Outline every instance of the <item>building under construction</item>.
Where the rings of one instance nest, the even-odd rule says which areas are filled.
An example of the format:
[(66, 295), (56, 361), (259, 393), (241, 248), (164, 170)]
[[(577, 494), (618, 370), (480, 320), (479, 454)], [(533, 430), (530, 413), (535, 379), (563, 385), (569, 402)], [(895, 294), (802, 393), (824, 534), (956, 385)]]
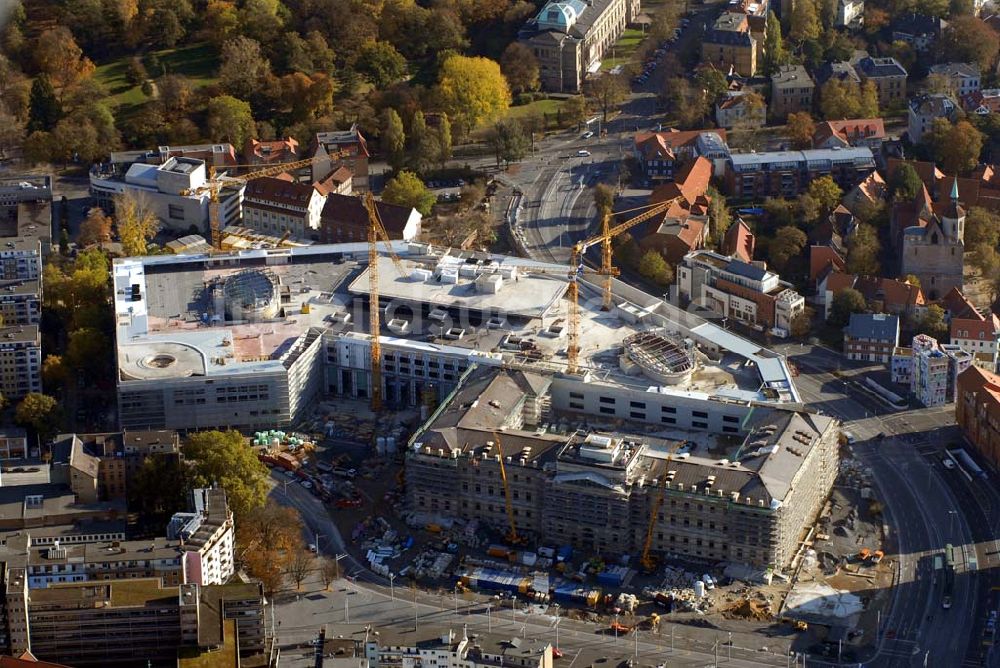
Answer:
[[(496, 528), (556, 545), (570, 544), (589, 553), (611, 556), (642, 551), (648, 539), (652, 553), (783, 568), (793, 557), (805, 528), (814, 521), (832, 486), (837, 468), (838, 422), (830, 417), (753, 402), (702, 400), (698, 406), (665, 402), (653, 412), (672, 416), (689, 410), (699, 416), (721, 411), (715, 428), (681, 429), (665, 422), (658, 428), (641, 421), (556, 409), (555, 394), (584, 395), (595, 391), (591, 384), (517, 369), (475, 367), (464, 376), (461, 383), (410, 442), (406, 458), (408, 509), (434, 518), (480, 519)], [(610, 386), (597, 387), (599, 405), (627, 402), (646, 416), (651, 409), (614, 392)], [(501, 469), (502, 457), (512, 511), (508, 515)]]

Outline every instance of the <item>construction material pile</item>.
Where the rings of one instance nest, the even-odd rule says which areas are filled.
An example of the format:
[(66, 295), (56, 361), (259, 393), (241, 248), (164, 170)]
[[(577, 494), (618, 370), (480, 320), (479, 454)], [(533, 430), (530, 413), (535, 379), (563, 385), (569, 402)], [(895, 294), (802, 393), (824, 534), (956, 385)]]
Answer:
[(759, 621), (767, 621), (771, 619), (772, 615), (770, 603), (766, 601), (760, 601), (756, 599), (744, 597), (736, 603), (722, 612), (723, 616), (728, 619), (739, 619)]

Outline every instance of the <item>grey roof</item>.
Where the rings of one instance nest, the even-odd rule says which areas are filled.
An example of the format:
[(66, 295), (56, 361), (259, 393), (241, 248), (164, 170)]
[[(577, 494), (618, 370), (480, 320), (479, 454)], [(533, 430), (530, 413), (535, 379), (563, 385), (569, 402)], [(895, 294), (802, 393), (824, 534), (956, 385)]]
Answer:
[(910, 100), (909, 105), (911, 109), (915, 114), (923, 116), (931, 116), (937, 118), (941, 118), (951, 116), (956, 110), (958, 105), (948, 96), (943, 94), (924, 94)]
[(753, 280), (758, 281), (763, 279), (767, 273), (766, 270), (758, 266), (747, 263), (741, 260), (732, 260), (727, 267), (728, 272)]
[(907, 76), (907, 71), (895, 58), (891, 57), (873, 58), (868, 56), (861, 59), (857, 64), (855, 68), (861, 75), (867, 78), (879, 78), (897, 76)]
[(839, 62), (825, 62), (816, 70), (816, 80), (818, 84), (822, 84), (831, 79), (835, 78), (841, 81), (845, 81), (850, 80), (860, 84), (860, 77), (856, 71), (854, 65), (847, 61)]
[(890, 342), (894, 345), (898, 344), (899, 328), (899, 319), (896, 315), (883, 314), (853, 313), (849, 324), (845, 329), (845, 334), (852, 339), (867, 339)]
[(979, 77), (981, 74), (979, 67), (973, 63), (959, 62), (951, 62), (932, 65), (929, 69), (929, 74), (938, 74), (950, 77)]
[(874, 157), (870, 149), (866, 147), (853, 147), (838, 149), (818, 149), (799, 151), (782, 151), (751, 153), (734, 154), (729, 157), (733, 167), (795, 162), (802, 163), (813, 163), (822, 161), (837, 162), (874, 162)]
[(915, 13), (910, 13), (896, 18), (890, 25), (893, 34), (910, 35), (918, 36), (925, 35), (937, 34), (948, 24), (943, 19)]
[(800, 65), (784, 65), (779, 68), (778, 72), (771, 75), (772, 88), (801, 87), (806, 85), (810, 86), (814, 86), (814, 82), (804, 67)]

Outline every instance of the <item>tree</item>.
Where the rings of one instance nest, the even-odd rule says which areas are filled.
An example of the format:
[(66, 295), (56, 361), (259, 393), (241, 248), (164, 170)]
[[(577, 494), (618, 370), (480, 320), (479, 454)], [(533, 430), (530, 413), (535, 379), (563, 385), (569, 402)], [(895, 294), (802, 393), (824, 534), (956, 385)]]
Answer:
[(439, 168), (443, 168), (452, 155), (452, 135), (450, 119), (446, 113), (440, 113), (436, 132), (437, 164)]
[(339, 565), (336, 560), (327, 558), (321, 558), (318, 570), (322, 581), (324, 585), (324, 589), (328, 591), (332, 583), (339, 577), (340, 573)]
[(169, 114), (184, 114), (190, 109), (194, 96), (194, 89), (190, 80), (186, 76), (175, 74), (169, 74), (156, 79), (156, 85), (159, 95), (158, 99), (165, 112)]
[(183, 448), (184, 458), (191, 462), (192, 481), (195, 487), (209, 487), (216, 484), (225, 489), (230, 508), (238, 521), (253, 510), (264, 505), (268, 489), (266, 480), (269, 473), (237, 430), (222, 431), (212, 430), (189, 434)]
[(608, 184), (602, 183), (598, 183), (595, 187), (593, 193), (594, 202), (600, 216), (610, 215), (612, 211), (614, 203), (614, 190)]
[(851, 80), (842, 80), (835, 78), (831, 78), (820, 88), (820, 108), (823, 118), (827, 120), (839, 120), (851, 118), (869, 117), (862, 114), (862, 92), (858, 84)]
[(735, 121), (728, 135), (730, 145), (738, 147), (741, 151), (758, 151), (762, 146), (762, 135), (760, 129), (765, 123), (766, 106), (763, 97), (755, 91), (749, 91), (743, 95), (743, 103), (744, 112), (742, 116)]
[(873, 80), (867, 80), (862, 83), (860, 91), (861, 95), (859, 100), (858, 113), (858, 117), (865, 118), (872, 118), (879, 115), (879, 98), (878, 91)]
[(292, 551), (286, 561), (286, 572), (292, 579), (296, 586), (296, 590), (300, 590), (302, 584), (314, 566), (314, 558), (311, 552), (306, 549), (300, 547)]
[(510, 163), (519, 161), (527, 155), (530, 147), (530, 141), (520, 123), (515, 120), (502, 120), (495, 123), (487, 138), (487, 144), (493, 149), (498, 167), (504, 162), (505, 169)]
[(30, 133), (37, 131), (50, 132), (62, 117), (63, 112), (50, 81), (45, 75), (40, 75), (32, 83), (29, 100), (29, 117), (26, 129)]
[(238, 18), (242, 33), (262, 43), (268, 43), (281, 34), (281, 30), (289, 13), (287, 8), (278, 0), (247, 0), (241, 3), (242, 7), (238, 12)]
[(971, 15), (951, 17), (936, 45), (938, 52), (946, 59), (952, 61), (972, 62), (978, 64), (983, 72), (991, 70), (1000, 49), (1000, 39), (991, 27), (978, 17)]
[(15, 420), (19, 425), (33, 429), (44, 442), (57, 432), (61, 418), (58, 403), (55, 398), (44, 394), (32, 392), (26, 395), (18, 404), (15, 411)]
[(494, 120), (510, 107), (511, 97), (509, 87), (496, 62), (486, 58), (449, 55), (442, 64), (436, 93), (443, 109), (458, 129), (462, 137), (476, 127)]
[(800, 0), (793, 5), (790, 21), (789, 37), (794, 41), (800, 44), (804, 42), (817, 40), (821, 32), (821, 27), (814, 0)]
[(895, 170), (890, 174), (887, 185), (890, 198), (896, 201), (912, 201), (923, 189), (923, 183), (912, 165), (908, 162), (903, 162), (898, 164)]
[(250, 106), (247, 102), (227, 95), (221, 95), (209, 100), (207, 108), (208, 112), (207, 123), (208, 134), (215, 141), (226, 141), (235, 146), (244, 146), (248, 139), (255, 133), (255, 125)]
[(787, 127), (787, 133), (791, 141), (794, 148), (799, 150), (812, 148), (813, 144), (813, 136), (815, 132), (815, 123), (809, 112), (803, 111), (801, 112), (794, 112), (789, 114), (786, 121)]
[(39, 36), (33, 52), (36, 65), (41, 72), (48, 76), (54, 87), (64, 93), (69, 88), (94, 74), (95, 64), (85, 56), (66, 26), (58, 26), (44, 31)]
[(929, 149), (934, 159), (949, 176), (968, 172), (978, 164), (983, 145), (984, 135), (969, 122), (963, 119), (953, 124), (943, 117), (934, 120), (931, 131), (925, 134), (922, 141)]
[(260, 43), (247, 37), (239, 36), (226, 42), (223, 46), (220, 58), (219, 81), (221, 88), (235, 97), (245, 100), (250, 99), (255, 94), (260, 83), (267, 80), (272, 76), (270, 62), (263, 56)]
[(406, 137), (401, 118), (394, 108), (388, 107), (383, 110), (381, 141), (383, 151), (387, 154), (389, 164), (394, 171), (401, 169), (405, 155), (405, 149)]
[(668, 285), (673, 281), (673, 271), (669, 265), (658, 251), (650, 249), (643, 254), (639, 262), (638, 270), (641, 275), (662, 287)]
[(705, 193), (709, 200), (709, 210), (710, 230), (712, 238), (719, 244), (722, 240), (731, 224), (731, 215), (724, 195), (713, 187), (711, 185)]
[(803, 231), (791, 225), (787, 225), (777, 229), (774, 236), (767, 245), (768, 256), (771, 263), (779, 271), (785, 268), (790, 259), (799, 255), (807, 243), (807, 236)]
[(867, 304), (863, 295), (857, 290), (853, 288), (845, 288), (834, 295), (828, 320), (832, 324), (836, 326), (844, 326), (849, 322), (851, 314), (856, 313), (861, 313), (867, 311)]
[(803, 338), (809, 334), (812, 328), (812, 321), (815, 315), (815, 311), (810, 307), (806, 306), (803, 310), (794, 317), (790, 323), (790, 335), (796, 338)]
[(578, 130), (587, 118), (587, 106), (585, 97), (579, 95), (567, 98), (562, 107), (562, 115), (568, 123), (576, 125)]
[(921, 283), (918, 277), (912, 274), (908, 274), (904, 277), (903, 282), (907, 283), (916, 287), (921, 287)]
[(848, 272), (859, 275), (880, 275), (880, 264), (878, 260), (880, 249), (880, 244), (875, 228), (868, 224), (860, 224), (849, 239), (846, 264)]
[(777, 71), (780, 66), (788, 63), (788, 54), (784, 45), (781, 30), (781, 23), (772, 10), (768, 14), (765, 35), (764, 51), (763, 74), (769, 76)]
[(223, 44), (235, 34), (238, 24), (237, 12), (235, 3), (228, 0), (208, 0), (203, 16), (203, 35), (217, 48), (221, 48)]
[(130, 257), (147, 255), (147, 244), (155, 235), (159, 227), (159, 222), (148, 201), (144, 194), (139, 191), (127, 190), (115, 196), (113, 201), (118, 232), (124, 254)]
[(301, 517), (294, 509), (269, 502), (250, 511), (236, 524), (237, 542), (243, 556), (247, 573), (261, 580), (266, 591), (272, 593), (281, 587), (289, 558), (303, 547), (302, 531), (303, 527)]
[(967, 213), (965, 224), (964, 241), (966, 246), (971, 248), (983, 243), (995, 248), (1000, 242), (1000, 214), (981, 207), (971, 207)]
[(410, 171), (402, 170), (388, 182), (383, 192), (382, 200), (388, 203), (415, 208), (419, 212), (425, 216), (429, 215), (436, 200), (434, 194), (430, 192), (416, 174)]
[(948, 333), (948, 326), (945, 320), (944, 310), (937, 304), (931, 304), (927, 308), (917, 327), (918, 333), (925, 334), (939, 340), (947, 338)]
[(409, 136), (408, 158), (409, 165), (415, 173), (422, 174), (428, 170), (434, 156), (434, 142), (429, 132), (423, 112), (417, 109), (411, 121)]
[(46, 355), (42, 365), (41, 375), (43, 384), (47, 389), (60, 388), (64, 386), (69, 377), (69, 371), (63, 361), (62, 357), (58, 355)]
[(368, 44), (363, 48), (357, 65), (359, 72), (365, 75), (376, 88), (386, 88), (403, 78), (406, 73), (406, 60), (390, 42), (377, 41)]
[(807, 190), (807, 194), (816, 202), (819, 208), (819, 218), (826, 218), (840, 202), (843, 192), (830, 175), (826, 175), (811, 181)]
[(515, 41), (510, 43), (501, 56), (500, 67), (512, 90), (516, 94), (537, 90), (539, 86), (539, 67), (538, 62), (531, 50), (522, 43)]
[(151, 523), (161, 527), (174, 513), (186, 510), (188, 495), (191, 489), (191, 481), (188, 476), (186, 464), (175, 456), (154, 454), (146, 459), (127, 487), (129, 509), (136, 511)]
[(103, 333), (92, 328), (86, 327), (70, 332), (66, 353), (66, 361), (69, 367), (79, 374), (85, 374), (92, 378), (99, 376), (103, 372), (107, 370), (112, 363), (110, 341)]

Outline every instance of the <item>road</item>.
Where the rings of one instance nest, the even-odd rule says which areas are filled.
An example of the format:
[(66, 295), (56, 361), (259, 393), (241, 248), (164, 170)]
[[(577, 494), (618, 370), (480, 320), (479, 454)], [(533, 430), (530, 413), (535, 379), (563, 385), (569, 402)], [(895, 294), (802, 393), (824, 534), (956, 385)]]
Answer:
[[(970, 558), (975, 557), (981, 568), (987, 563), (998, 564), (996, 554), (986, 555), (996, 522), (983, 528), (981, 504), (968, 498), (977, 491), (963, 490), (967, 482), (955, 471), (946, 471), (940, 463), (944, 447), (957, 438), (953, 405), (885, 414), (859, 391), (831, 373), (842, 364), (840, 356), (826, 349), (796, 344), (775, 346), (801, 370), (796, 382), (805, 403), (844, 420), (844, 429), (855, 435), (854, 455), (872, 470), (878, 496), (883, 502), (889, 541), (898, 555), (899, 569), (890, 610), (882, 621), (882, 642), (870, 665), (887, 666), (930, 666), (979, 665), (976, 620), (982, 619), (989, 578), (969, 569)], [(946, 542), (956, 546), (956, 572), (953, 607), (948, 611), (941, 608), (941, 583), (932, 575), (933, 555), (941, 553)], [(984, 512), (1000, 520), (995, 491), (983, 496), (994, 504)]]

